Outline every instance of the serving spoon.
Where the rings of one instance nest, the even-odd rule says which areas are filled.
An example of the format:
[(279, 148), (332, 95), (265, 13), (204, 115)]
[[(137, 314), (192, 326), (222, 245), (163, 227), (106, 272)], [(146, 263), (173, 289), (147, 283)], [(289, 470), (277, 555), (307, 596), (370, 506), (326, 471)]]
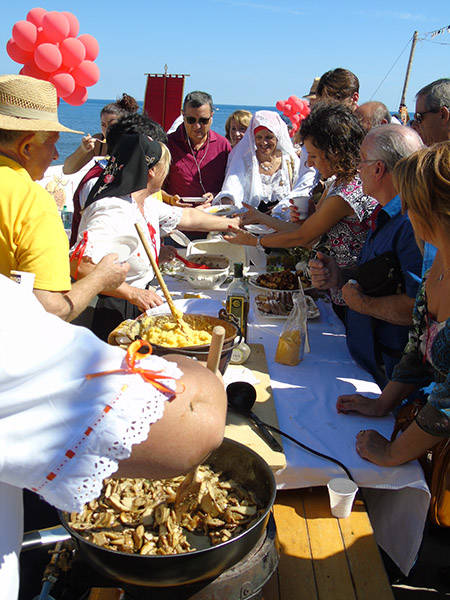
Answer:
[(228, 385), (226, 389), (227, 394), (228, 404), (232, 409), (241, 414), (250, 418), (255, 424), (268, 444), (273, 449), (266, 436), (267, 433), (279, 447), (281, 452), (283, 450), (276, 440), (270, 433), (268, 429), (285, 437), (305, 450), (322, 458), (330, 461), (336, 464), (343, 469), (349, 478), (354, 481), (354, 479), (349, 470), (343, 463), (336, 459), (312, 449), (290, 435), (267, 423), (260, 420), (251, 410), (256, 399), (256, 390), (252, 384), (243, 381), (239, 382), (234, 382)]
[(192, 262), (186, 259), (180, 255), (175, 251), (174, 256), (183, 263), (189, 268), (204, 269), (208, 269), (211, 268), (204, 264), (200, 264)]
[(257, 395), (254, 386), (246, 382), (233, 382), (228, 385), (226, 389), (228, 404), (233, 410), (250, 419), (257, 428), (264, 440), (272, 450), (279, 452), (283, 452), (283, 448), (268, 430), (266, 426), (252, 410)]

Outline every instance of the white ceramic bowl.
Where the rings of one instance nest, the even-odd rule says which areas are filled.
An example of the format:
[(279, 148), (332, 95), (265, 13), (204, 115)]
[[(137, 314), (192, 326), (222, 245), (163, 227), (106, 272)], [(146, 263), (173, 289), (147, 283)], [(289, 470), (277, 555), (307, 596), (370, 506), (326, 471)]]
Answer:
[(184, 266), (184, 276), (186, 281), (195, 289), (214, 289), (220, 287), (229, 275), (230, 271), (230, 261), (227, 257), (216, 255), (205, 254), (203, 255), (187, 256), (187, 259), (196, 262), (209, 264), (214, 263), (214, 259), (217, 259), (217, 263), (225, 265), (223, 268), (217, 268), (201, 269)]
[(118, 256), (118, 262), (125, 262), (138, 247), (138, 239), (130, 235), (120, 235), (122, 236), (117, 236), (110, 239), (105, 239), (102, 243), (98, 242), (97, 249), (103, 249), (103, 254), (116, 253)]

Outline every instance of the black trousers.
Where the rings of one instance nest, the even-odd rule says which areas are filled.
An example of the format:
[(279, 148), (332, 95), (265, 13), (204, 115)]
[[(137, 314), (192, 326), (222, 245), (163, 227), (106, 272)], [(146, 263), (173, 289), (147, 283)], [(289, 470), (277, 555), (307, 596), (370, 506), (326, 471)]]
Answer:
[(136, 305), (132, 304), (126, 300), (104, 295), (99, 295), (97, 303), (95, 307), (92, 325), (92, 330), (102, 341), (107, 341), (109, 334), (123, 321), (127, 319), (135, 319), (142, 311)]

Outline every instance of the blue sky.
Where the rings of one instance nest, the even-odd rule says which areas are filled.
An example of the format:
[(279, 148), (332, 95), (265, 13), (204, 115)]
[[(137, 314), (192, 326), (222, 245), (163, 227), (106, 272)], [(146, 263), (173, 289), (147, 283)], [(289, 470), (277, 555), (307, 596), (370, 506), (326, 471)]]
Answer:
[[(208, 0), (192, 3), (176, 0), (119, 2), (99, 0), (33, 4), (17, 0), (3, 3), (0, 27), (0, 73), (18, 72), (21, 67), (7, 56), (6, 47), (14, 22), (25, 18), (28, 11), (36, 5), (49, 10), (66, 10), (74, 13), (80, 21), (80, 33), (90, 33), (96, 37), (101, 48), (97, 61), (101, 74), (99, 83), (89, 89), (89, 98), (114, 98), (124, 91), (142, 100), (145, 89), (145, 72), (162, 72), (165, 62), (172, 73), (190, 73), (184, 91), (202, 89), (211, 93), (217, 104), (270, 105), (293, 94), (300, 96), (307, 92), (314, 77), (334, 67), (350, 68), (359, 78), (361, 103), (371, 98), (384, 101), (392, 111), (398, 108), (409, 51), (409, 42), (416, 28), (420, 35), (450, 24), (450, 5), (448, 0), (395, 2), (359, 3), (353, 1), (309, 0), (300, 3), (293, 0)], [(449, 76), (450, 36), (449, 32), (430, 41), (418, 42), (407, 97), (408, 109), (414, 111), (414, 93), (424, 85), (440, 77)], [(377, 93), (373, 94), (403, 49), (404, 52)]]

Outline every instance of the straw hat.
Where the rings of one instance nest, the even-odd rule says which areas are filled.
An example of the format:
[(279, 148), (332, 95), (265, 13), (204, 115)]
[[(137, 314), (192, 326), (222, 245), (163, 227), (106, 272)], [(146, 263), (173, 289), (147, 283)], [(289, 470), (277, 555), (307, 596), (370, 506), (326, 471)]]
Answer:
[(318, 86), (320, 79), (320, 77), (315, 77), (311, 86), (310, 90), (308, 94), (303, 96), (303, 98), (307, 98), (308, 99), (312, 98), (316, 98), (316, 95)]
[(83, 133), (83, 132), (70, 129), (58, 122), (56, 88), (49, 82), (22, 75), (0, 75), (0, 129), (18, 131), (38, 131)]

